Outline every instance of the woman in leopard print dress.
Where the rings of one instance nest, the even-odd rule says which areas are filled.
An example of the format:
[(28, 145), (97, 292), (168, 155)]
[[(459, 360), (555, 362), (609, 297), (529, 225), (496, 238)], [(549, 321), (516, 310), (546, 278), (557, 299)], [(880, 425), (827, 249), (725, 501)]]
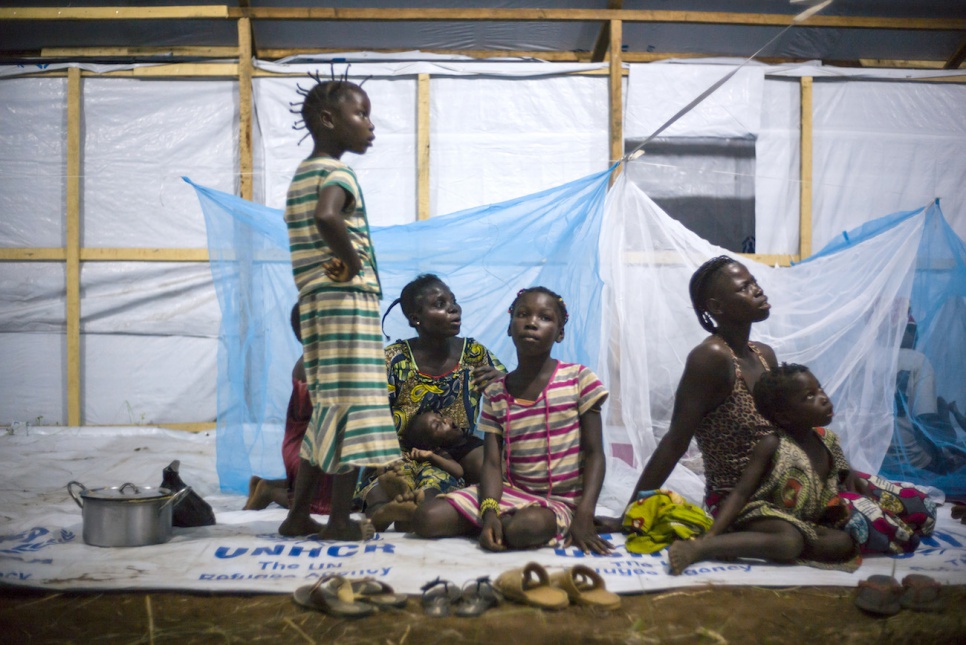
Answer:
[(669, 429), (647, 463), (630, 500), (636, 500), (639, 492), (656, 489), (664, 483), (694, 437), (704, 460), (706, 481), (705, 502), (712, 514), (716, 514), (718, 504), (736, 484), (758, 439), (765, 433), (768, 423), (758, 412), (751, 394), (759, 377), (778, 363), (770, 346), (749, 340), (752, 324), (768, 319), (770, 306), (762, 290), (744, 265), (726, 256), (719, 256), (703, 264), (693, 275), (690, 282), (690, 296), (700, 324), (711, 334), (689, 353), (677, 391)]

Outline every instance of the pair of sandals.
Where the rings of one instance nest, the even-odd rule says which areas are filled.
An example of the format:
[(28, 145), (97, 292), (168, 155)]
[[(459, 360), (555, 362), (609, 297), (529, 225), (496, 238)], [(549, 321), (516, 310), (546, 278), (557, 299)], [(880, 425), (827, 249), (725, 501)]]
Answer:
[(357, 579), (350, 579), (337, 575), (328, 575), (322, 577), (312, 585), (300, 586), (293, 594), (293, 601), (306, 608), (321, 611), (334, 616), (345, 618), (359, 618), (371, 615), (378, 609), (393, 608), (403, 608), (409, 600), (405, 594), (396, 594), (388, 584), (371, 578)]
[(483, 576), (475, 580), (468, 582), (461, 588), (449, 581), (444, 580), (439, 577), (423, 586), (422, 605), (426, 615), (432, 617), (446, 617), (452, 615), (463, 617), (477, 617), (492, 607), (497, 606), (502, 600), (502, 596), (491, 583), (488, 576)]
[(571, 604), (592, 607), (605, 610), (614, 610), (619, 608), (621, 603), (620, 597), (606, 589), (604, 581), (596, 571), (585, 565), (576, 565), (570, 568), (550, 574), (539, 564), (532, 562), (522, 567), (505, 572), (498, 577), (494, 584), (497, 590), (508, 599), (523, 604), (550, 610), (563, 609)]
[(894, 577), (885, 575), (874, 575), (860, 582), (855, 600), (856, 606), (871, 614), (882, 616), (893, 616), (903, 609), (922, 612), (941, 612), (945, 605), (943, 597), (941, 584), (927, 575), (919, 574), (908, 574), (902, 581), (901, 585)]

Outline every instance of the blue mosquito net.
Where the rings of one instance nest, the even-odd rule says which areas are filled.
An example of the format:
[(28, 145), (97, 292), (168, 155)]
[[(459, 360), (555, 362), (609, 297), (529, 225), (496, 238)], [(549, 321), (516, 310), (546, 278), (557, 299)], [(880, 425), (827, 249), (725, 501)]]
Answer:
[(950, 497), (966, 497), (966, 341), (966, 246), (947, 223), (937, 201), (918, 210), (892, 214), (867, 223), (834, 239), (808, 261), (846, 251), (868, 239), (880, 235), (913, 218), (924, 218), (912, 280), (907, 321), (900, 345), (896, 375), (894, 434), (879, 473), (889, 478), (933, 486), (942, 490)]
[[(506, 311), (518, 289), (542, 284), (563, 296), (570, 312), (565, 339), (555, 350), (555, 357), (596, 368), (600, 338), (602, 285), (598, 269), (598, 241), (610, 169), (533, 195), (410, 224), (372, 229), (383, 290), (383, 309), (397, 297), (405, 284), (421, 273), (436, 273), (449, 285), (463, 307), (463, 335), (474, 337), (488, 347), (511, 369), (516, 364), (514, 349), (506, 333), (509, 318)], [(281, 449), (287, 405), (291, 390), (291, 370), (302, 350), (291, 329), (289, 314), (298, 297), (291, 273), (287, 234), (282, 212), (195, 184), (185, 178), (196, 190), (206, 221), (211, 269), (222, 314), (218, 359), (216, 462), (221, 486), (224, 491), (245, 492), (251, 475), (284, 478)], [(397, 306), (386, 320), (386, 332), (392, 340), (414, 336)]]

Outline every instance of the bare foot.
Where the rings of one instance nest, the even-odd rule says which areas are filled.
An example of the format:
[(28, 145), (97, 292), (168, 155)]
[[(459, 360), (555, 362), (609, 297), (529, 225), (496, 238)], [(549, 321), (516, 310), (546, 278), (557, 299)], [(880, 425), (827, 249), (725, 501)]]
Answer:
[(293, 518), (290, 514), (279, 527), (278, 531), (280, 535), (288, 537), (294, 537), (312, 535), (317, 534), (326, 527), (313, 520), (309, 516)]
[(412, 501), (400, 502), (393, 501), (385, 504), (376, 509), (370, 518), (376, 531), (381, 532), (386, 531), (391, 524), (395, 523), (397, 531), (408, 532), (411, 527), (412, 519), (418, 505)]
[(317, 536), (321, 540), (358, 541), (365, 541), (371, 539), (375, 533), (375, 529), (372, 523), (368, 519), (362, 520), (355, 520), (349, 519), (349, 521), (337, 523), (330, 522), (322, 527)]
[(669, 571), (671, 575), (679, 575), (691, 564), (699, 559), (699, 553), (698, 544), (693, 540), (676, 540), (671, 545), (668, 552), (669, 556)]
[(414, 493), (408, 482), (395, 471), (388, 471), (378, 477), (378, 484), (388, 498), (400, 502), (413, 500)]
[(253, 475), (252, 480), (257, 480), (254, 490), (252, 490), (250, 481), (249, 496), (243, 510), (262, 510), (268, 507), (274, 501), (274, 496), (272, 488), (268, 481), (254, 476)]
[(248, 491), (248, 497), (245, 505), (242, 510), (251, 510), (250, 505), (255, 495), (258, 485), (263, 479), (254, 475), (250, 477)]

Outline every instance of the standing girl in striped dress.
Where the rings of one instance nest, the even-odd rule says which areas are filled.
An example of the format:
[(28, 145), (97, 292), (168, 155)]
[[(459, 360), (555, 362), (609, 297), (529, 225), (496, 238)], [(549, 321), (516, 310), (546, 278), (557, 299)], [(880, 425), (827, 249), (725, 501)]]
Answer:
[(600, 409), (608, 393), (594, 373), (583, 365), (563, 363), (550, 356), (554, 344), (563, 340), (567, 313), (563, 299), (544, 287), (535, 287), (520, 291), (509, 310), (511, 319), (508, 331), (517, 350), (518, 368), (487, 386), (478, 428), (484, 432), (484, 461), (480, 484), (440, 496), (419, 506), (414, 519), (414, 530), (422, 537), (432, 538), (478, 534), (482, 548), (493, 551), (571, 544), (585, 551), (606, 554), (613, 546), (595, 533), (593, 516), (605, 473)]
[[(295, 281), (299, 291), (300, 322), (304, 362), (313, 409), (300, 451), (300, 462), (288, 515), (279, 528), (280, 535), (295, 536), (317, 533), (321, 540), (366, 540), (375, 532), (370, 522), (350, 519), (351, 501), (360, 466), (383, 466), (401, 457), (395, 427), (388, 406), (378, 303), (381, 291), (362, 192), (353, 170), (339, 160), (346, 151), (363, 155), (374, 140), (370, 100), (360, 86), (343, 79), (324, 81), (315, 76), (316, 86), (304, 93), (301, 117), (315, 144), (312, 154), (300, 164), (289, 188), (285, 213)], [(330, 519), (324, 527), (310, 518), (311, 499), (323, 472), (334, 474)]]

